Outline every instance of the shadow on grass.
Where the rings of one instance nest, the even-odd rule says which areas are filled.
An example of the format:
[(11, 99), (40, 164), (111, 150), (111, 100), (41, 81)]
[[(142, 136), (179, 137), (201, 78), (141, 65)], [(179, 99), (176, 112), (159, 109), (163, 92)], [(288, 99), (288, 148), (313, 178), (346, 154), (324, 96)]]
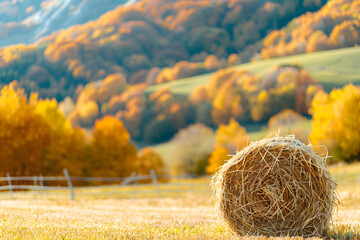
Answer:
[(325, 239), (331, 239), (348, 240), (360, 240), (360, 235), (359, 233), (349, 232), (330, 232)]

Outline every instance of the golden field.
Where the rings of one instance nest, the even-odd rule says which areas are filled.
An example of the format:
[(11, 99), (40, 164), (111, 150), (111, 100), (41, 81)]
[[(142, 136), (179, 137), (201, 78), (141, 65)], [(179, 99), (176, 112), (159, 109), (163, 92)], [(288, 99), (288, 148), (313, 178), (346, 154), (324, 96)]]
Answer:
[[(55, 199), (30, 199), (26, 197), (18, 197), (13, 200), (7, 199), (0, 200), (0, 239), (7, 239), (214, 239), (239, 239), (228, 233), (224, 223), (217, 219), (209, 194), (197, 191), (178, 197), (122, 199), (117, 198), (107, 199), (93, 199), (72, 201)], [(356, 181), (348, 181), (347, 176), (360, 173), (360, 164), (332, 166), (331, 171), (337, 176), (341, 176), (341, 180), (338, 186), (338, 192), (341, 203), (333, 218), (332, 231), (327, 238), (337, 239), (359, 239), (360, 229), (360, 184)], [(266, 239), (263, 237), (243, 237), (242, 239)], [(291, 239), (286, 237), (281, 239)], [(299, 237), (294, 239), (303, 239)]]

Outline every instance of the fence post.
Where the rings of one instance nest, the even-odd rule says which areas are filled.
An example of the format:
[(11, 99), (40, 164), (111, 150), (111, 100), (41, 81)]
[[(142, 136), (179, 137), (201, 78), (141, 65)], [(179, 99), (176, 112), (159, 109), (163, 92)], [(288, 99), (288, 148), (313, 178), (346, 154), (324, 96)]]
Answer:
[(155, 187), (158, 197), (161, 197), (160, 190), (158, 184), (157, 177), (155, 172), (152, 168), (150, 171), (153, 182), (155, 186)]
[(11, 178), (9, 173), (6, 173), (7, 178), (8, 182), (9, 188), (10, 197), (13, 198), (13, 190), (11, 182)]
[(71, 196), (71, 200), (74, 201), (75, 199), (74, 189), (72, 184), (71, 179), (69, 175), (68, 171), (65, 167), (63, 170), (63, 171), (66, 178), (67, 182), (70, 192)]
[(43, 189), (44, 185), (43, 176), (41, 175), (39, 176), (39, 180), (40, 186), (41, 196), (43, 196)]
[(35, 190), (35, 194), (38, 194), (37, 179), (39, 178), (36, 176), (33, 177), (34, 189), (35, 189), (34, 192)]
[(124, 179), (122, 183), (120, 185), (122, 186), (126, 185), (130, 183), (135, 179), (136, 179), (136, 172), (134, 172), (136, 171), (132, 172), (130, 176)]

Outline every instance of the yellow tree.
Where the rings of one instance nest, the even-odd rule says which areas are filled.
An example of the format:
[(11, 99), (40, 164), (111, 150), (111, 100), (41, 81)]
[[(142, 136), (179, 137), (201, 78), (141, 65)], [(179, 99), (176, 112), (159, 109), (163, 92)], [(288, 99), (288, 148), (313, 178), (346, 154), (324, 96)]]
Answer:
[(47, 175), (55, 175), (62, 174), (62, 169), (67, 168), (71, 174), (79, 176), (83, 174), (82, 171), (86, 163), (86, 152), (87, 146), (84, 133), (79, 129), (73, 129), (68, 121), (58, 108), (58, 102), (54, 99), (51, 100), (47, 99), (45, 100), (39, 100), (35, 108), (35, 113), (39, 114), (47, 123), (51, 129), (51, 133), (49, 143), (44, 152), (42, 162), (44, 169), (44, 173)]
[(212, 152), (210, 157), (208, 160), (208, 165), (206, 168), (206, 172), (209, 174), (213, 174), (217, 171), (219, 167), (223, 165), (226, 160), (230, 158), (229, 155), (229, 150), (226, 148), (221, 146), (217, 146), (213, 152)]
[(135, 169), (137, 161), (137, 150), (133, 143), (130, 142), (130, 136), (122, 122), (110, 116), (105, 116), (101, 119), (96, 121), (93, 131), (93, 137), (91, 141), (92, 160), (91, 171), (93, 176), (123, 177), (128, 176)]
[(227, 125), (223, 124), (220, 125), (215, 134), (215, 141), (214, 150), (208, 160), (208, 165), (206, 169), (207, 173), (211, 174), (215, 173), (220, 166), (224, 164), (225, 160), (229, 159), (228, 155), (233, 154), (237, 151), (239, 151), (245, 147), (248, 143), (249, 139), (246, 133), (246, 129), (241, 126), (236, 120), (230, 118), (230, 121)]
[(229, 123), (225, 125), (226, 124), (221, 124), (217, 130), (215, 134), (215, 143), (228, 149), (232, 155), (235, 151), (239, 151), (247, 145), (249, 141), (249, 138), (246, 133), (246, 129), (239, 124), (236, 120), (232, 119), (230, 119)]
[(333, 90), (329, 95), (322, 91), (316, 94), (311, 106), (311, 111), (313, 119), (312, 131), (310, 137), (311, 141), (315, 144), (325, 145), (333, 156), (335, 156), (337, 160), (342, 160), (351, 161), (358, 158), (360, 155), (360, 131), (359, 127), (360, 105), (360, 88), (350, 84), (341, 89)]
[(244, 110), (242, 104), (242, 99), (241, 95), (235, 93), (234, 89), (234, 85), (230, 80), (221, 86), (216, 95), (212, 103), (212, 107), (211, 116), (215, 124), (223, 124), (229, 122), (230, 118), (235, 117), (233, 118), (239, 119), (244, 117)]
[(42, 162), (41, 162), (43, 151), (49, 144), (51, 133), (51, 128), (44, 119), (40, 115), (36, 113), (35, 109), (37, 101), (37, 96), (34, 94), (31, 95), (28, 101), (22, 89), (17, 89), (15, 81), (8, 86), (2, 87), (0, 99), (0, 163), (2, 167), (0, 171), (0, 175), (4, 176), (5, 173), (8, 172), (13, 175), (31, 175), (40, 174), (43, 170)]

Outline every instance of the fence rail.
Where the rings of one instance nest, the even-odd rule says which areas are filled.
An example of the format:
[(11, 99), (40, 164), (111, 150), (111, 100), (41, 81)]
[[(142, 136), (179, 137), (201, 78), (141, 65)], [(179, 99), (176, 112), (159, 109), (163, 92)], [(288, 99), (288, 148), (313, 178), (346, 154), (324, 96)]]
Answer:
[[(0, 181), (9, 183), (5, 186), (0, 186), (0, 197), (9, 194), (10, 198), (14, 198), (14, 194), (24, 193), (24, 191), (13, 191), (16, 190), (28, 190), (37, 195), (46, 193), (50, 191), (53, 194), (60, 194), (70, 196), (70, 200), (75, 200), (75, 196), (102, 196), (100, 195), (111, 196), (136, 197), (139, 195), (150, 195), (160, 197), (170, 194), (174, 194), (179, 195), (183, 193), (200, 192), (211, 192), (209, 184), (209, 178), (205, 183), (183, 182), (178, 182), (184, 179), (192, 179), (196, 176), (188, 175), (173, 176), (167, 175), (156, 175), (155, 171), (151, 170), (149, 175), (138, 175), (134, 172), (128, 177), (119, 178), (97, 177), (71, 177), (67, 169), (63, 169), (64, 176), (14, 176), (10, 176), (9, 172), (5, 177), (0, 177)], [(360, 186), (360, 174), (336, 174), (332, 176), (338, 184), (354, 184)], [(90, 186), (73, 186), (73, 181), (80, 182), (96, 182), (117, 183), (119, 184)], [(45, 186), (45, 182), (51, 182), (54, 181), (64, 181), (68, 186)], [(14, 181), (28, 181), (34, 185), (24, 185), (24, 182), (20, 185), (14, 184)], [(176, 182), (159, 183), (157, 179), (168, 179)], [(139, 184), (138, 181), (151, 180), (151, 184)]]
[[(210, 191), (209, 183), (202, 184), (186, 183), (187, 182), (177, 183), (159, 183), (157, 179), (172, 179), (178, 180), (192, 178), (196, 176), (188, 175), (171, 176), (169, 175), (156, 175), (155, 171), (151, 170), (149, 175), (138, 175), (134, 172), (128, 177), (119, 178), (99, 177), (71, 177), (66, 168), (63, 170), (64, 176), (11, 176), (8, 172), (6, 177), (0, 177), (0, 181), (9, 183), (5, 186), (0, 186), (1, 195), (6, 194), (7, 193), (2, 191), (9, 191), (10, 198), (14, 198), (14, 193), (25, 193), (23, 192), (14, 192), (14, 190), (30, 190), (37, 194), (47, 191), (54, 191), (58, 190), (62, 191), (66, 191), (71, 200), (75, 200), (75, 196), (95, 196), (104, 195), (104, 192), (83, 192), (87, 189), (91, 189), (94, 190), (102, 188), (107, 188), (105, 195), (112, 195), (135, 196), (139, 194), (152, 194), (158, 197), (161, 197), (163, 193), (174, 192), (178, 194), (182, 192), (190, 192), (200, 188), (201, 191)], [(115, 185), (83, 186), (73, 186), (73, 182), (96, 182), (119, 183)], [(68, 186), (45, 186), (44, 182), (55, 182), (64, 181)], [(34, 185), (23, 185), (25, 184), (18, 185), (14, 184), (14, 181), (28, 181)], [(145, 180), (151, 180), (152, 184), (137, 184), (138, 181), (143, 181)], [(129, 189), (129, 185), (131, 185), (131, 189)], [(152, 188), (148, 189), (150, 185)], [(109, 191), (108, 189), (114, 189)]]

